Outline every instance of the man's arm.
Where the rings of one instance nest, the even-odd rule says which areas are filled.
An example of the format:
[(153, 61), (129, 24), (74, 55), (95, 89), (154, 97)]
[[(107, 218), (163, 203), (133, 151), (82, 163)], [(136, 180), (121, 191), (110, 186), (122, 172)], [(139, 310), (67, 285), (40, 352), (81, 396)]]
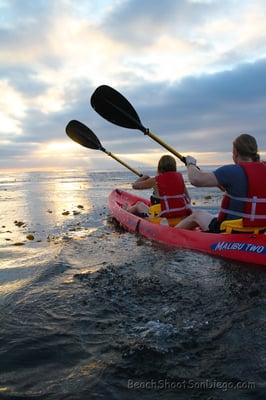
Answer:
[(212, 187), (219, 186), (218, 180), (213, 172), (204, 172), (199, 169), (196, 165), (196, 160), (194, 157), (188, 156), (186, 158), (186, 164), (188, 173), (188, 177), (190, 181), (191, 184), (198, 187)]
[(219, 184), (215, 175), (213, 172), (204, 172), (200, 170), (196, 167), (196, 165), (191, 164), (187, 166), (188, 173), (188, 177), (190, 181), (193, 186), (202, 187), (214, 187), (219, 186)]

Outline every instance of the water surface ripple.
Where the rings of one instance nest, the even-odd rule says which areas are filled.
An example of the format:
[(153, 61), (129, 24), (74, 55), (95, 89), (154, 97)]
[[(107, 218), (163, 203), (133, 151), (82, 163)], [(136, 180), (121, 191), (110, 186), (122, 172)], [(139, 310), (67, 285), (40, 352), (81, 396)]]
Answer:
[[(110, 220), (106, 204), (107, 195), (113, 187), (128, 188), (133, 176), (126, 173), (79, 173), (72, 171), (57, 173), (34, 173), (17, 176), (2, 176), (0, 184), (2, 203), (0, 246), (1, 255), (0, 268), (0, 399), (7, 399), (162, 399), (265, 399), (266, 334), (265, 321), (265, 273), (263, 269), (230, 262), (193, 252), (166, 248), (117, 228)], [(215, 191), (209, 203), (202, 202), (199, 206), (214, 209), (218, 195)], [(14, 220), (25, 222), (25, 226), (16, 227)], [(35, 240), (24, 239), (31, 231)], [(196, 191), (195, 202), (199, 201), (200, 193)], [(14, 246), (17, 241), (24, 245)]]

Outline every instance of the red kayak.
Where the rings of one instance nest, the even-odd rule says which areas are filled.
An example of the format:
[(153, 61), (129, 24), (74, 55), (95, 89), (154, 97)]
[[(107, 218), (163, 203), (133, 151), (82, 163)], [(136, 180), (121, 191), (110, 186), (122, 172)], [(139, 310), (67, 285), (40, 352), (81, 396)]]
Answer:
[(117, 189), (112, 191), (109, 197), (109, 208), (112, 215), (124, 228), (131, 232), (138, 233), (149, 239), (172, 246), (176, 248), (190, 249), (232, 260), (248, 263), (249, 264), (266, 266), (266, 234), (234, 233), (235, 234), (213, 233), (208, 233), (197, 230), (192, 231), (170, 227), (165, 225), (155, 224), (132, 214), (122, 208), (124, 204), (132, 205), (138, 201), (142, 201), (149, 205), (149, 201), (140, 197), (124, 191)]

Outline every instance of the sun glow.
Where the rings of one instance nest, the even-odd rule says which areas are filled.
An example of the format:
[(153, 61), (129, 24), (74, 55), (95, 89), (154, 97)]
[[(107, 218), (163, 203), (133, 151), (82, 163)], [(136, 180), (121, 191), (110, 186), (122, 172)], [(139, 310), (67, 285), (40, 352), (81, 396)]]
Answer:
[[(91, 92), (99, 85), (106, 84), (115, 87), (123, 93), (136, 94), (136, 108), (149, 114), (162, 112), (162, 118), (169, 119), (169, 127), (180, 124), (188, 133), (184, 138), (181, 151), (183, 155), (190, 154), (191, 139), (202, 143), (193, 148), (203, 152), (195, 154), (199, 164), (222, 164), (232, 162), (231, 154), (207, 152), (204, 151), (214, 149), (207, 126), (210, 121), (211, 135), (216, 134), (221, 141), (224, 133), (244, 125), (241, 112), (252, 129), (263, 132), (265, 94), (261, 86), (264, 81), (263, 62), (257, 62), (266, 58), (265, 35), (265, 6), (262, 0), (251, 2), (236, 0), (230, 9), (215, 0), (192, 0), (169, 3), (168, 18), (161, 14), (160, 2), (155, 0), (153, 10), (143, 6), (140, 13), (131, 10), (132, 3), (124, 0), (104, 0), (75, 2), (71, 0), (59, 0), (53, 3), (36, 1), (33, 8), (29, 3), (24, 7), (27, 17), (23, 17), (21, 1), (0, 0), (2, 37), (0, 56), (0, 118), (1, 168), (37, 169), (87, 167), (94, 169), (109, 166), (115, 169), (118, 165), (100, 152), (87, 151), (79, 145), (67, 141), (63, 131), (66, 121), (72, 118), (89, 119), (102, 131), (106, 125), (90, 113), (89, 100)], [(153, 153), (151, 145), (145, 148), (134, 142), (134, 154), (129, 154), (128, 144), (121, 145), (118, 131), (110, 136), (110, 151), (117, 142), (121, 157), (138, 166), (156, 167), (160, 155), (166, 153), (162, 148)], [(251, 72), (258, 70), (260, 75), (251, 74), (253, 95), (250, 99), (249, 110), (245, 113), (248, 96), (240, 96), (246, 85), (240, 84), (248, 68)], [(197, 129), (194, 120), (186, 117), (194, 112), (199, 103), (193, 94), (194, 90), (203, 96)], [(182, 117), (177, 122), (174, 107), (175, 101), (178, 108), (184, 107)], [(47, 136), (45, 144), (39, 128), (52, 130), (53, 136)], [(216, 99), (210, 108), (204, 91)], [(240, 77), (231, 81), (231, 88), (221, 82), (229, 82), (231, 76)], [(145, 104), (146, 97), (156, 92), (149, 104)], [(219, 115), (228, 122), (221, 124)], [(224, 103), (226, 96), (230, 99)]]
[(37, 159), (40, 165), (49, 164), (53, 164), (57, 167), (63, 167), (66, 165), (70, 165), (74, 162), (78, 166), (85, 166), (89, 167), (90, 163), (86, 149), (79, 146), (73, 142), (69, 141), (50, 141), (52, 142), (43, 143), (38, 146), (36, 150), (31, 153), (30, 157)]
[(40, 157), (58, 157), (60, 158), (69, 157), (69, 155), (79, 155), (84, 152), (84, 150), (76, 144), (74, 142), (68, 141), (52, 141), (41, 145), (36, 151), (36, 153)]

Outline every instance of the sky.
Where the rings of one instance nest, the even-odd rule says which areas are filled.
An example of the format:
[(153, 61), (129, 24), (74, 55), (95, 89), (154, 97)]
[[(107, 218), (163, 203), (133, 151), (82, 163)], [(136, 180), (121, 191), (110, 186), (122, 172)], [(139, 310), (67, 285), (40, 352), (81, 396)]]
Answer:
[(95, 112), (90, 105), (90, 97), (97, 87), (104, 84), (113, 87), (124, 95), (135, 108), (143, 124), (183, 155), (189, 154), (196, 157), (199, 165), (231, 163), (232, 140), (241, 133), (249, 133), (256, 137), (262, 156), (266, 156), (266, 0), (32, 0), (0, 0), (0, 169), (59, 169), (86, 168), (93, 170), (106, 169), (120, 169), (120, 165), (101, 151), (87, 149), (72, 141), (66, 136), (65, 127), (71, 119), (79, 120), (94, 132), (105, 148), (135, 168), (156, 167), (158, 158), (168, 152), (140, 131), (119, 127), (107, 121)]

